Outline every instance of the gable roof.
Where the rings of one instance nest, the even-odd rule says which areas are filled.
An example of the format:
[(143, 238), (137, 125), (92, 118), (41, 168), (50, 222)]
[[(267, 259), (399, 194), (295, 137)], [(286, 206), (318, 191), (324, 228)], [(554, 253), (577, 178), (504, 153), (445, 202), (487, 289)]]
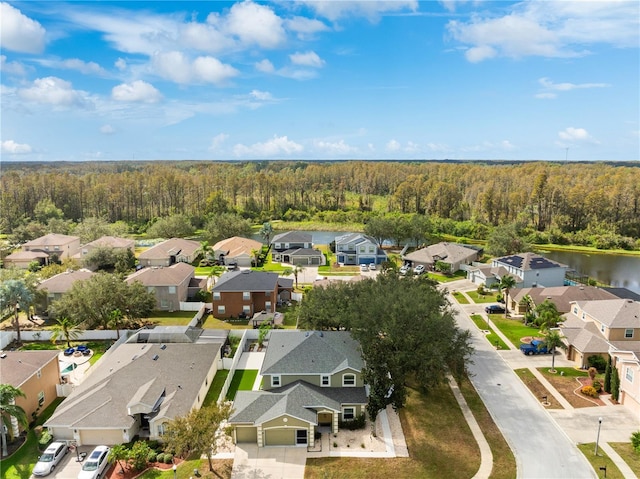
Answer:
[(32, 351), (3, 351), (0, 360), (0, 368), (2, 371), (2, 382), (18, 388), (38, 371), (52, 361), (58, 361), (59, 350), (34, 350)]
[(296, 331), (272, 330), (270, 334), (269, 343), (262, 366), (261, 375), (274, 374), (332, 374), (348, 368), (358, 371), (362, 371), (364, 364), (361, 354), (359, 343), (353, 339), (350, 333), (345, 331)]
[(526, 252), (498, 258), (493, 260), (496, 262), (515, 267), (524, 271), (552, 268), (567, 268), (568, 266), (544, 257), (536, 253)]
[(342, 404), (366, 404), (367, 400), (364, 387), (354, 388), (323, 388), (301, 381), (296, 381), (286, 386), (268, 391), (238, 391), (234, 401), (234, 414), (229, 418), (229, 423), (245, 423), (260, 424), (275, 419), (284, 415), (288, 415), (313, 424), (317, 424), (317, 415), (314, 409), (329, 409), (340, 413)]
[(129, 275), (125, 281), (130, 284), (135, 281), (139, 281), (146, 286), (174, 286), (182, 283), (187, 278), (193, 277), (195, 272), (195, 268), (187, 263), (179, 262), (167, 267), (146, 267)]
[(347, 234), (339, 236), (335, 238), (335, 244), (353, 243), (358, 244), (364, 242), (369, 242), (373, 244), (377, 245), (377, 241), (373, 237), (366, 235), (363, 233), (347, 233)]
[(135, 246), (135, 240), (111, 236), (103, 236), (95, 240), (86, 244), (85, 246), (98, 247), (126, 248), (131, 248)]
[(37, 287), (38, 290), (46, 290), (50, 293), (64, 293), (70, 290), (73, 285), (76, 281), (83, 281), (88, 279), (94, 275), (94, 272), (85, 269), (81, 269), (76, 271), (67, 271), (56, 275), (50, 278), (43, 280)]
[(29, 247), (34, 246), (38, 247), (41, 246), (49, 246), (64, 245), (75, 241), (79, 241), (81, 239), (79, 237), (60, 234), (51, 233), (27, 242), (23, 244), (23, 248), (25, 246)]
[(312, 234), (298, 231), (288, 231), (290, 232), (281, 233), (274, 236), (271, 241), (271, 244), (278, 243), (312, 243)]
[(47, 253), (38, 251), (16, 251), (6, 256), (5, 260), (11, 260), (15, 261), (24, 260), (35, 260), (39, 258), (48, 258), (49, 256)]
[(640, 302), (626, 299), (609, 299), (611, 300), (587, 301), (577, 301), (576, 304), (587, 314), (610, 328), (640, 328)]
[(615, 295), (601, 288), (590, 286), (560, 286), (556, 287), (546, 287), (526, 288), (518, 289), (513, 296), (513, 301), (519, 303), (526, 295), (530, 296), (537, 306), (547, 299), (555, 304), (559, 312), (569, 312), (571, 309), (570, 302), (577, 301), (615, 299)]
[(172, 238), (156, 245), (139, 254), (139, 259), (161, 259), (180, 254), (187, 256), (191, 256), (194, 252), (200, 248), (200, 243), (196, 241), (179, 238)]
[(72, 427), (79, 428), (102, 427), (127, 429), (135, 422), (134, 418), (128, 415), (127, 406), (135, 402), (147, 404), (165, 394), (157, 414), (171, 418), (186, 414), (196, 401), (200, 389), (211, 366), (218, 359), (221, 343), (173, 343), (164, 345), (157, 343), (138, 344), (123, 343), (100, 361), (92, 374), (86, 377), (60, 405), (45, 425), (49, 427)]
[(292, 249), (289, 249), (280, 253), (285, 255), (302, 257), (317, 256), (322, 256), (322, 252), (319, 250), (311, 248), (296, 248)]
[(248, 270), (241, 270), (223, 273), (217, 283), (212, 289), (214, 291), (223, 292), (258, 291), (274, 291), (279, 282), (279, 278), (277, 273)]
[(473, 256), (477, 256), (478, 250), (470, 248), (454, 243), (444, 242), (440, 242), (415, 251), (402, 257), (411, 261), (415, 261), (423, 263), (434, 263), (437, 261), (444, 261), (451, 264), (459, 262)]
[(600, 332), (595, 324), (591, 321), (584, 323), (583, 327), (578, 327), (570, 328), (562, 326), (560, 328), (562, 335), (566, 338), (567, 342), (582, 353), (603, 353), (608, 352), (609, 344)]
[(255, 250), (261, 251), (263, 244), (260, 242), (252, 239), (236, 236), (220, 241), (213, 246), (213, 251), (225, 251), (225, 256), (232, 258), (242, 255), (252, 256), (252, 251)]

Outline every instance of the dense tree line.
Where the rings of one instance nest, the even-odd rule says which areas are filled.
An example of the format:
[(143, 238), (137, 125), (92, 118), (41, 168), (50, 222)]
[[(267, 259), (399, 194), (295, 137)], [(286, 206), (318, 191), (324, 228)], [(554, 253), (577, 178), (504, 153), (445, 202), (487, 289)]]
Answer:
[(195, 228), (203, 227), (211, 216), (223, 213), (236, 213), (254, 222), (262, 222), (270, 219), (307, 220), (366, 223), (372, 215), (383, 213), (424, 214), (435, 219), (434, 226), (451, 226), (447, 221), (490, 228), (497, 225), (517, 222), (544, 236), (604, 231), (632, 238), (640, 238), (640, 169), (638, 164), (576, 163), (559, 164), (540, 162), (512, 163), (448, 162), (300, 162), (275, 161), (271, 162), (138, 162), (51, 164), (3, 164), (0, 195), (0, 230), (8, 233), (32, 221), (59, 223), (68, 220), (77, 223), (88, 218), (104, 218), (108, 223), (123, 222), (145, 228), (158, 219), (178, 214), (188, 217)]

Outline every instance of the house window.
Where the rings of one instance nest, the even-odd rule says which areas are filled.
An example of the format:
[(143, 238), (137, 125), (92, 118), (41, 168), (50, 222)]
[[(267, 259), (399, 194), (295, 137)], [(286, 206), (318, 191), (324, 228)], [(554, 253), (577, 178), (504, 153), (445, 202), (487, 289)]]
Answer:
[(218, 305), (217, 310), (218, 314), (225, 314), (226, 310), (225, 306), (223, 305)]
[(174, 286), (169, 286), (168, 289), (169, 294), (175, 294), (176, 292), (176, 287)]
[(150, 293), (155, 293), (155, 287), (149, 286), (151, 287), (147, 287), (147, 292)]
[(576, 316), (578, 313), (578, 308), (575, 306), (574, 305), (573, 312)]
[(627, 367), (626, 369), (625, 376), (626, 380), (630, 382), (633, 382), (634, 374), (634, 372), (631, 367)]
[(158, 436), (160, 436), (164, 435), (165, 431), (165, 426), (163, 422), (162, 424), (158, 424), (157, 428)]
[(375, 246), (371, 245), (369, 247), (369, 253), (375, 253)]
[(167, 300), (163, 299), (160, 302), (160, 304), (161, 308), (165, 309), (168, 308), (169, 305)]
[(221, 295), (220, 292), (214, 291), (213, 294), (213, 300), (219, 300), (221, 299)]
[(361, 253), (365, 253), (366, 251), (366, 247), (364, 246), (360, 246), (359, 251)]
[(356, 384), (356, 379), (355, 374), (344, 374), (343, 377), (342, 386), (344, 387), (355, 386)]
[(355, 408), (353, 407), (344, 407), (342, 411), (342, 416), (343, 420), (353, 420), (355, 417)]
[(243, 300), (249, 300), (251, 299), (251, 295), (250, 292), (245, 292), (247, 291), (243, 292)]
[(45, 402), (45, 395), (44, 391), (40, 391), (38, 395), (38, 403), (41, 408)]
[(605, 331), (605, 325), (603, 324), (601, 324), (600, 329), (603, 334)]
[(274, 387), (279, 387), (281, 384), (281, 376), (279, 375), (272, 375), (271, 378), (271, 386)]
[(330, 376), (328, 375), (321, 375), (321, 386), (324, 387), (329, 387), (330, 385)]
[(266, 309), (267, 313), (270, 313), (271, 311), (271, 303), (270, 301), (266, 301), (265, 304), (265, 311)]
[(37, 378), (41, 378), (42, 374), (42, 373), (41, 369), (38, 369), (37, 372)]
[(243, 313), (248, 314), (250, 314), (251, 310), (251, 306), (249, 305), (244, 305), (243, 308)]
[(625, 333), (624, 337), (627, 339), (633, 338), (634, 334), (634, 330), (632, 329), (625, 329)]

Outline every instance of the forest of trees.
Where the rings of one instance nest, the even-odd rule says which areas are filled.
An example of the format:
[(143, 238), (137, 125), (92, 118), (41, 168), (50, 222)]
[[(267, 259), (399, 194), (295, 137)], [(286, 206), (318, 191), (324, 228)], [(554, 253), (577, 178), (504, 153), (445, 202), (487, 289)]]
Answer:
[(426, 214), (440, 232), (483, 239), (495, 225), (517, 224), (526, 229), (532, 242), (581, 243), (581, 235), (600, 235), (615, 238), (606, 247), (637, 248), (640, 235), (640, 164), (577, 163), (425, 162), (394, 162), (348, 161), (344, 162), (282, 161), (260, 162), (157, 162), (19, 163), (3, 163), (0, 194), (0, 231), (8, 234), (30, 222), (48, 219), (44, 205), (50, 204), (62, 212), (63, 220), (77, 223), (89, 218), (101, 218), (111, 223), (122, 221), (133, 232), (143, 232), (158, 218), (179, 214), (188, 217), (195, 228), (202, 228), (211, 216), (223, 213), (236, 213), (254, 223), (275, 220), (367, 223), (372, 216), (384, 214)]

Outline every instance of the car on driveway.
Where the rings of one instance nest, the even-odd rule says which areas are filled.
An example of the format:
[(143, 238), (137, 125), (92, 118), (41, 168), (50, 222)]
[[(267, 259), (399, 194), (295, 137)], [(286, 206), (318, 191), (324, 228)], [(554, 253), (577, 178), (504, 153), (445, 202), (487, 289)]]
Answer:
[(376, 265), (375, 263), (371, 263), (369, 266), (369, 270), (371, 271), (375, 271), (376, 269)]
[(425, 266), (420, 264), (421, 265), (417, 265), (414, 269), (414, 273), (418, 275), (423, 274), (425, 271)]
[(485, 312), (488, 314), (498, 314), (505, 313), (505, 309), (502, 305), (496, 304), (494, 305), (490, 305), (486, 307), (485, 308)]
[(365, 272), (369, 271), (369, 268), (367, 264), (360, 264), (360, 270), (361, 272)]
[(81, 471), (78, 475), (78, 479), (100, 479), (107, 468), (109, 464), (108, 457), (110, 449), (108, 446), (101, 445), (96, 447), (90, 454), (83, 464)]
[(41, 456), (39, 456), (38, 461), (33, 470), (33, 476), (45, 476), (51, 473), (60, 462), (66, 454), (68, 450), (66, 443), (60, 442), (54, 442), (49, 445)]
[(399, 269), (399, 273), (402, 275), (406, 275), (410, 270), (410, 268), (408, 265), (404, 265)]

